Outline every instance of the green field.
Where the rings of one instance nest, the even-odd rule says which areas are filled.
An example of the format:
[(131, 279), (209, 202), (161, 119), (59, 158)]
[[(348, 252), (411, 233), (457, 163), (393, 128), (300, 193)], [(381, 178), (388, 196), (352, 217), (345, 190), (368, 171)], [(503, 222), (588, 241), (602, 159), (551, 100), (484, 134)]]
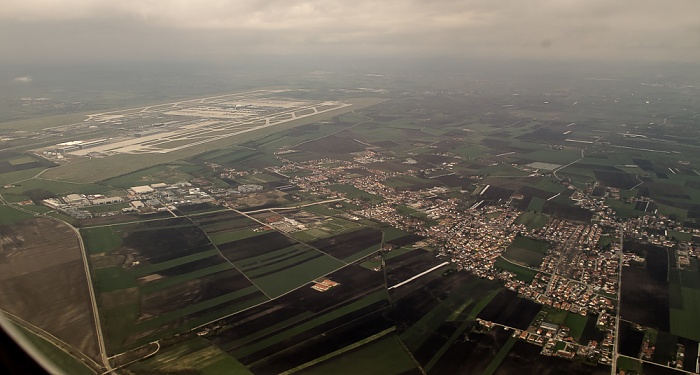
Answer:
[(531, 266), (537, 268), (541, 263), (547, 251), (548, 243), (545, 241), (537, 240), (526, 237), (517, 236), (503, 254), (503, 257), (511, 261)]
[(668, 236), (671, 237), (678, 239), (680, 241), (691, 241), (693, 236), (692, 233), (669, 230), (668, 232)]
[(546, 316), (543, 321), (558, 325), (564, 324), (569, 314), (568, 311), (548, 306), (544, 306), (541, 310), (542, 312), (546, 312)]
[(354, 375), (359, 374), (397, 374), (410, 371), (415, 368), (412, 358), (404, 351), (396, 335), (390, 334), (379, 339), (368, 343), (352, 350), (335, 356), (314, 366), (302, 370), (298, 373), (311, 375), (342, 374)]
[(247, 230), (232, 231), (220, 232), (209, 234), (209, 239), (213, 244), (217, 245), (238, 240), (256, 236), (260, 234), (252, 229), (245, 229)]
[(543, 209), (546, 202), (543, 198), (533, 197), (530, 202), (527, 208), (528, 211), (536, 212), (537, 213), (541, 213)]
[[(0, 185), (16, 183), (30, 179), (44, 170), (46, 168), (40, 167), (42, 168), (36, 168), (28, 169), (17, 171), (4, 173), (0, 174)], [(5, 192), (2, 193), (5, 195)]]
[(0, 225), (5, 225), (17, 223), (35, 217), (32, 214), (22, 211), (16, 209), (10, 206), (6, 205), (0, 205)]
[(458, 321), (462, 323), (430, 361), (431, 367), (459, 336), (474, 320), (480, 311), (501, 291), (497, 284), (493, 284), (483, 280), (476, 279), (452, 291), (447, 298), (439, 302), (434, 308), (401, 334), (401, 339), (411, 351), (415, 351), (429, 339), (427, 332), (435, 332), (443, 323), (448, 321), (453, 322)]
[(96, 373), (79, 360), (54, 345), (48, 341), (38, 336), (26, 329), (18, 325), (14, 325), (18, 332), (26, 338), (31, 346), (32, 346), (47, 359), (60, 370), (68, 374), (83, 375), (93, 375)]
[(129, 370), (139, 373), (178, 373), (188, 371), (202, 371), (198, 373), (205, 375), (212, 375), (224, 373), (247, 374), (251, 374), (242, 364), (226, 353), (222, 351), (215, 346), (203, 339), (198, 337), (194, 337), (180, 343), (175, 344), (159, 351), (156, 355), (129, 366)]
[(382, 201), (382, 198), (373, 194), (368, 193), (357, 188), (351, 185), (330, 185), (329, 188), (334, 191), (345, 194), (348, 198), (352, 199), (356, 199), (374, 202)]
[(583, 316), (579, 314), (569, 313), (566, 318), (564, 325), (571, 328), (570, 335), (577, 340), (579, 340), (585, 328), (587, 322), (589, 318), (587, 316)]
[(681, 290), (683, 309), (670, 308), (671, 333), (675, 335), (691, 339), (696, 341), (700, 341), (700, 321), (697, 316), (700, 316), (700, 289), (682, 287)]
[(17, 184), (15, 187), (6, 189), (3, 191), (3, 195), (8, 194), (16, 196), (23, 196), (25, 200), (31, 198), (31, 191), (39, 189), (61, 196), (73, 193), (86, 194), (109, 194), (112, 189), (98, 184), (80, 184), (36, 178), (37, 179), (30, 179)]
[(494, 267), (500, 269), (514, 273), (516, 279), (524, 281), (528, 283), (532, 282), (538, 271), (533, 270), (510, 262), (502, 257), (500, 257), (495, 260)]
[(84, 243), (89, 253), (94, 254), (104, 253), (112, 251), (118, 248), (122, 245), (122, 235), (112, 226), (107, 226), (103, 227), (85, 228), (80, 229), (80, 233), (84, 241)]
[(610, 207), (622, 218), (630, 218), (642, 216), (645, 213), (642, 211), (635, 210), (635, 204), (622, 202), (623, 201), (612, 199), (606, 199), (606, 204)]
[(273, 298), (296, 288), (310, 282), (316, 278), (329, 273), (343, 266), (343, 262), (329, 256), (323, 256), (289, 268), (280, 270), (271, 275), (255, 278), (253, 280), (257, 286), (261, 288), (267, 294)]
[[(262, 302), (268, 299), (260, 290), (248, 281), (209, 243), (201, 230), (182, 219), (172, 219), (120, 225), (85, 228), (81, 232), (91, 257), (93, 279), (105, 327), (107, 346), (111, 353), (161, 338), (167, 337)], [(139, 243), (125, 241), (128, 246), (124, 247), (122, 242), (134, 235), (142, 241), (151, 240), (163, 243), (170, 257), (150, 264), (150, 256), (160, 256), (146, 247), (139, 248)], [(235, 289), (228, 287), (226, 292), (211, 294), (203, 300), (199, 296), (200, 288), (214, 285), (220, 280), (238, 280)], [(124, 266), (125, 257), (111, 254), (116, 249), (122, 249), (120, 253), (136, 251), (149, 259), (139, 266)], [(179, 291), (189, 304), (183, 305), (180, 301), (172, 300), (171, 294)], [(178, 241), (170, 239), (174, 235), (182, 235), (183, 244), (188, 243), (187, 248), (178, 250)], [(144, 305), (144, 301), (164, 299), (165, 307), (155, 307), (153, 303)], [(149, 315), (148, 309), (158, 311), (157, 316)]]
[(249, 343), (231, 352), (232, 355), (239, 358), (265, 348), (275, 343), (291, 337), (338, 318), (379, 301), (385, 300), (387, 297), (386, 291), (377, 291), (363, 298), (327, 312), (322, 313), (301, 323), (289, 325), (285, 327), (286, 329), (278, 331), (261, 339), (257, 339), (258, 333), (253, 333), (241, 341)]
[[(340, 211), (335, 210), (337, 209), (330, 208), (325, 205), (319, 204), (315, 204), (317, 205), (308, 206), (303, 208), (303, 210), (312, 213), (317, 214), (323, 216), (334, 216), (340, 213)], [(342, 204), (342, 202), (338, 202), (336, 203), (330, 203), (333, 204)]]
[(623, 370), (626, 371), (632, 371), (638, 374), (642, 374), (642, 363), (640, 360), (627, 357), (623, 356), (619, 356), (617, 362), (617, 371)]
[(496, 371), (498, 367), (505, 358), (517, 340), (516, 338), (510, 337), (496, 355), (488, 367), (484, 370), (483, 375), (492, 375)]
[(142, 277), (159, 271), (178, 266), (191, 262), (219, 254), (218, 249), (214, 249), (206, 251), (200, 252), (170, 260), (154, 264), (147, 265), (132, 269), (128, 272), (135, 277)]
[(146, 185), (157, 183), (174, 183), (186, 181), (192, 179), (192, 176), (186, 173), (180, 171), (180, 165), (159, 165), (134, 172), (102, 181), (103, 184), (116, 187), (127, 188), (135, 186)]
[(542, 228), (546, 225), (549, 219), (548, 216), (532, 212), (524, 212), (516, 219), (515, 223), (525, 225), (529, 231)]
[(446, 322), (463, 320), (461, 324), (453, 333), (425, 366), (425, 370), (429, 371), (435, 365), (450, 347), (472, 324), (476, 317), (500, 291), (499, 289), (490, 290), (486, 288), (487, 294), (482, 297), (483, 293), (474, 293), (474, 299), (468, 299), (460, 306), (453, 310), (452, 314), (446, 319)]
[(308, 229), (308, 230), (291, 233), (291, 236), (301, 242), (311, 242), (319, 238), (330, 236), (331, 234), (322, 230), (318, 229)]

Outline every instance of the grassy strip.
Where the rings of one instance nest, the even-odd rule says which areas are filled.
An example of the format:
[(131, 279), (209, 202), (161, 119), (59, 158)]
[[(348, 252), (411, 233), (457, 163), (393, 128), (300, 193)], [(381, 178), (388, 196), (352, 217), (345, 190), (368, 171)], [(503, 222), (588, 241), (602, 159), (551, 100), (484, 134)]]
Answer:
[(296, 244), (274, 251), (270, 252), (260, 255), (248, 257), (244, 259), (234, 262), (234, 264), (242, 270), (261, 265), (282, 257), (307, 250), (309, 250), (307, 246), (300, 244)]
[(363, 258), (374, 253), (379, 251), (380, 249), (380, 244), (376, 244), (371, 246), (352, 255), (342, 260), (347, 263), (351, 263)]
[(255, 284), (265, 291), (270, 297), (276, 297), (305, 284), (317, 278), (344, 266), (344, 264), (338, 260), (329, 256), (323, 256), (290, 268), (282, 270), (270, 275), (257, 278), (253, 280)]
[[(192, 254), (178, 258), (137, 268), (133, 269), (130, 273), (136, 277), (140, 277), (155, 273), (159, 271), (182, 265), (195, 261), (219, 254), (218, 250), (214, 249), (206, 251)], [(223, 258), (221, 262), (226, 262)]]
[(236, 340), (232, 341), (228, 341), (223, 345), (221, 346), (223, 350), (227, 351), (238, 346), (243, 345), (247, 343), (257, 339), (265, 336), (273, 332), (277, 331), (313, 316), (313, 313), (307, 311), (295, 316), (267, 327), (252, 334)]
[(289, 329), (259, 341), (253, 344), (242, 347), (236, 350), (232, 355), (239, 358), (249, 355), (278, 342), (306, 331), (337, 318), (341, 317), (354, 311), (360, 309), (387, 298), (386, 292), (382, 290), (374, 293), (364, 298), (332, 311), (325, 314), (321, 315), (316, 318), (295, 326)]
[(137, 330), (158, 327), (166, 323), (185, 316), (213, 307), (259, 291), (254, 285), (231, 293), (220, 296), (179, 309), (162, 314), (157, 317), (137, 324)]
[[(485, 297), (480, 300), (472, 309), (467, 317), (457, 329), (453, 333), (443, 345), (440, 349), (426, 365), (424, 368), (428, 373), (431, 369), (454, 342), (471, 324), (479, 313), (501, 290), (494, 290)], [(461, 314), (461, 310), (456, 310), (455, 314)]]
[(228, 263), (224, 263), (209, 267), (185, 274), (167, 278), (162, 281), (153, 282), (141, 287), (141, 292), (143, 295), (155, 292), (181, 283), (216, 273), (227, 270), (234, 270), (233, 266)]
[(13, 324), (23, 336), (24, 336), (34, 349), (38, 350), (42, 354), (52, 363), (58, 368), (64, 371), (68, 374), (85, 375), (95, 375), (94, 371), (85, 365), (76, 358), (56, 346), (50, 342), (19, 325)]
[[(309, 250), (300, 252), (294, 255), (290, 258), (280, 262), (266, 265), (261, 268), (256, 269), (251, 271), (242, 271), (251, 278), (255, 278), (267, 273), (276, 271), (281, 272), (294, 263), (310, 261), (315, 257), (317, 257), (320, 255), (325, 256), (314, 250), (310, 249)], [(300, 264), (296, 265), (291, 268), (302, 265)]]
[(215, 233), (208, 235), (210, 241), (216, 245), (243, 239), (259, 235), (260, 233), (255, 231), (252, 229), (248, 229), (246, 230), (241, 230)]
[(492, 375), (500, 365), (503, 360), (511, 349), (517, 340), (511, 336), (491, 362), (482, 375)]
[(340, 349), (320, 357), (296, 367), (281, 373), (280, 375), (285, 375), (294, 373), (317, 364), (332, 358), (339, 355), (355, 349), (380, 338), (390, 333), (395, 331), (396, 327), (392, 327), (385, 330), (364, 339)]

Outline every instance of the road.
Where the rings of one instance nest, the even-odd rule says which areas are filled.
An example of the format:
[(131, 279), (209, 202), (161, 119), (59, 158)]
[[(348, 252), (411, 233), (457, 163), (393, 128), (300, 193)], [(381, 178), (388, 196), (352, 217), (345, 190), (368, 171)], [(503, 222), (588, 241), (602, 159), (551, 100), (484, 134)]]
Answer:
[(619, 355), (618, 351), (619, 345), (619, 336), (620, 314), (621, 306), (620, 302), (621, 298), (621, 287), (623, 256), (623, 249), (624, 231), (621, 224), (619, 228), (620, 232), (620, 248), (618, 252), (619, 259), (618, 274), (618, 305), (616, 310), (615, 323), (614, 339), (613, 343), (614, 347), (613, 350), (612, 363), (611, 374), (616, 374), (617, 360)]
[(577, 163), (581, 161), (584, 157), (584, 153), (586, 149), (587, 148), (582, 148), (581, 151), (581, 157), (578, 159), (572, 162), (560, 167), (555, 169), (553, 172), (554, 177), (555, 177), (560, 180), (562, 180), (563, 179), (558, 176), (557, 177), (557, 172), (568, 167)]
[(0, 309), (3, 316), (17, 325), (22, 327), (28, 331), (49, 342), (62, 351), (75, 359), (76, 361), (81, 362), (86, 366), (94, 370), (102, 368), (103, 366), (96, 362), (91, 358), (84, 354), (47, 331), (15, 315)]
[(81, 236), (77, 228), (68, 223), (61, 221), (67, 225), (77, 236), (86, 276), (87, 283), (89, 291), (97, 337), (100, 354), (104, 366), (107, 371), (106, 373), (111, 373), (112, 371), (106, 352), (106, 349), (104, 343), (104, 338), (100, 321), (98, 308), (89, 265), (88, 256)]
[(562, 263), (568, 255), (569, 251), (571, 251), (573, 245), (570, 243), (575, 239), (570, 236), (561, 248), (562, 250), (557, 261), (557, 262), (552, 271), (550, 279), (545, 290), (545, 295), (550, 295), (552, 286), (553, 286), (556, 278), (559, 277), (563, 278), (568, 279), (567, 277), (557, 275), (557, 272)]
[(285, 210), (293, 210), (302, 208), (316, 205), (336, 202), (343, 201), (347, 201), (347, 198), (336, 198), (332, 199), (309, 203), (300, 205), (284, 207), (274, 207), (255, 210), (249, 211), (241, 211), (241, 213), (246, 214), (251, 214), (255, 213), (268, 211)]

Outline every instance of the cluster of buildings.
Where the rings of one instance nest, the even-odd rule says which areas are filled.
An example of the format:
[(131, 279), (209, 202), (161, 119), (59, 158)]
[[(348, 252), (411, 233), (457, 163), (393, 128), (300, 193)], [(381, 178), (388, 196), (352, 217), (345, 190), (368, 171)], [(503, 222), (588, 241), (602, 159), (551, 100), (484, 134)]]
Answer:
[[(123, 196), (107, 196), (100, 194), (89, 195), (81, 194), (70, 194), (65, 197), (44, 199), (42, 203), (46, 206), (66, 214), (77, 219), (84, 219), (96, 216), (109, 216), (124, 213), (136, 212), (145, 213), (167, 211), (175, 209), (177, 205), (209, 202), (213, 200), (207, 193), (187, 182), (174, 184), (157, 183), (148, 185), (135, 186), (128, 188)], [(98, 210), (94, 213), (90, 213), (91, 207), (113, 205), (113, 210)]]
[(317, 291), (321, 292), (325, 292), (332, 288), (337, 286), (340, 285), (340, 284), (327, 278), (325, 278), (318, 280), (314, 281), (314, 284), (311, 288)]
[[(427, 246), (436, 249), (436, 255), (449, 257), (458, 267), (484, 278), (501, 280), (507, 288), (539, 303), (581, 315), (598, 314), (598, 327), (606, 333), (601, 343), (593, 341), (584, 345), (575, 342), (569, 335), (570, 328), (540, 321), (524, 331), (516, 330), (515, 337), (543, 346), (542, 354), (571, 358), (581, 356), (609, 364), (614, 352), (615, 318), (609, 311), (616, 311), (621, 265), (643, 260), (632, 254), (620, 258), (620, 236), (676, 249), (677, 264), (681, 267), (689, 266), (691, 257), (700, 257), (700, 249), (690, 241), (679, 241), (668, 230), (700, 236), (700, 229), (687, 230), (669, 218), (650, 214), (621, 222), (604, 202), (607, 197), (619, 198), (619, 191), (607, 187), (602, 194), (593, 194), (595, 187), (574, 192), (572, 196), (577, 205), (594, 212), (595, 224), (587, 224), (561, 219), (551, 219), (540, 229), (529, 230), (515, 220), (523, 213), (507, 204), (486, 206), (478, 202), (465, 209), (468, 200), (443, 187), (416, 189), (396, 189), (388, 181), (396, 177), (414, 174), (416, 171), (396, 172), (374, 169), (372, 163), (387, 160), (380, 154), (369, 151), (357, 155), (353, 161), (325, 159), (296, 163), (285, 158), (288, 152), (280, 152), (275, 155), (285, 164), (266, 169), (289, 178), (289, 183), (306, 192), (330, 198), (343, 197), (353, 202), (358, 207), (351, 214), (387, 223), (399, 229), (425, 236)], [(125, 196), (82, 195), (72, 194), (62, 198), (45, 200), (46, 205), (79, 218), (91, 215), (83, 208), (95, 205), (128, 203), (123, 212), (147, 212), (172, 210), (178, 205), (207, 202), (221, 202), (230, 195), (263, 191), (263, 185), (250, 184), (229, 188), (210, 186), (209, 180), (196, 181), (174, 184), (154, 184), (130, 187)], [(539, 266), (510, 262), (535, 272), (531, 282), (522, 281), (513, 271), (505, 271), (494, 265), (518, 235), (548, 241), (550, 245)], [(287, 232), (305, 229), (304, 223), (281, 217), (268, 223), (272, 227)], [(381, 198), (376, 200), (355, 198), (339, 189), (337, 185), (347, 185)], [(223, 178), (239, 177), (250, 172), (224, 169), (218, 164), (209, 163), (209, 167)], [(323, 293), (338, 284), (328, 279), (318, 279), (311, 288)], [(540, 163), (528, 166), (537, 171), (554, 169), (557, 165)], [(611, 241), (600, 241), (604, 236), (609, 236)], [(683, 352), (678, 352), (681, 364)], [(653, 348), (644, 348), (653, 354)], [(480, 322), (487, 326), (492, 322)], [(571, 189), (575, 188), (563, 181)]]
[[(438, 250), (438, 255), (449, 256), (458, 267), (485, 278), (502, 280), (507, 287), (532, 300), (577, 314), (585, 315), (591, 312), (601, 314), (616, 309), (615, 297), (619, 283), (619, 244), (617, 240), (606, 246), (599, 246), (601, 237), (612, 228), (601, 224), (587, 225), (566, 220), (552, 219), (542, 228), (530, 231), (516, 221), (521, 212), (507, 205), (473, 207), (467, 210), (463, 209), (464, 203), (460, 199), (443, 197), (445, 192), (433, 189), (409, 190), (398, 190), (382, 183), (399, 173), (375, 171), (355, 162), (326, 160), (326, 163), (294, 163), (280, 167), (279, 173), (303, 170), (307, 171), (290, 180), (303, 189), (331, 196), (345, 196), (329, 188), (330, 184), (345, 184), (382, 198), (381, 202), (375, 203), (355, 199), (354, 203), (361, 207), (354, 214), (387, 223), (400, 229), (412, 231), (425, 236), (428, 244)], [(518, 280), (513, 273), (494, 267), (495, 260), (501, 256), (518, 234), (547, 241), (552, 245), (540, 266), (532, 269), (538, 273), (531, 283)], [(603, 362), (611, 358), (614, 333), (614, 319), (602, 322), (601, 327), (606, 333), (607, 341), (585, 345), (567, 343), (560, 348), (562, 340), (553, 340), (547, 345), (546, 335), (539, 335), (535, 332), (527, 340), (541, 340), (544, 354), (557, 355), (570, 358), (576, 355), (592, 356), (597, 354)], [(577, 204), (598, 211), (599, 217), (608, 218), (607, 214), (599, 202), (586, 200), (582, 195)], [(423, 219), (400, 212), (399, 206), (404, 206), (423, 214)], [(555, 331), (548, 331), (555, 338), (566, 332), (567, 327), (560, 327)], [(360, 174), (347, 172), (363, 169), (370, 173)], [(436, 220), (432, 225), (426, 225), (426, 219)], [(613, 236), (617, 235), (615, 225), (612, 229)]]

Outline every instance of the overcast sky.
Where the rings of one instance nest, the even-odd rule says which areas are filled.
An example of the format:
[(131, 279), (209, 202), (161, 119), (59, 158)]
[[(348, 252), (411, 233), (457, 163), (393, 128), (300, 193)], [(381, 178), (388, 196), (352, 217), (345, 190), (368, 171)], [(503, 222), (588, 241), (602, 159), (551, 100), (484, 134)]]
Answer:
[(284, 56), (399, 57), (409, 56), (518, 58), (619, 60), (628, 59), (700, 62), (700, 1), (696, 0), (409, 0), (392, 1), (370, 0), (86, 0), (2, 0), (0, 6), (0, 62), (51, 61), (65, 62), (118, 60), (141, 61), (179, 60), (232, 61), (252, 56)]

